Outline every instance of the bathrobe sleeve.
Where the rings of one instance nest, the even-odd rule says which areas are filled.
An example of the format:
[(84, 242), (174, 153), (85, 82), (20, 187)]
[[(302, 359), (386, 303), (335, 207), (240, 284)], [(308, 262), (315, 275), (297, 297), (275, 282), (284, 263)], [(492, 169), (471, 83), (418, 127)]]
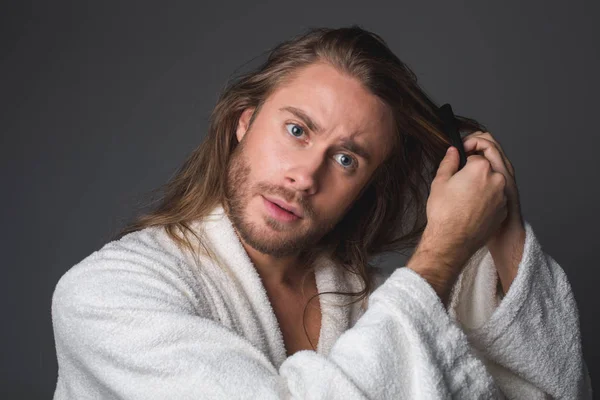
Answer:
[(407, 268), (399, 268), (370, 296), (368, 308), (352, 327), (339, 336), (327, 355), (304, 349), (287, 358), (276, 368), (268, 357), (245, 338), (212, 318), (201, 297), (193, 291), (189, 282), (175, 266), (176, 262), (155, 248), (127, 248), (114, 241), (68, 270), (57, 283), (52, 299), (52, 317), (59, 370), (54, 399), (237, 399), (462, 399), (503, 398), (483, 363), (473, 352), (462, 329), (453, 321), (431, 287), (418, 274)]
[(518, 268), (518, 273), (504, 297), (497, 292), (498, 275), (489, 250), (484, 246), (472, 257), (463, 270), (453, 291), (448, 312), (462, 327), (475, 351), (482, 359), (498, 385), (507, 397), (513, 399), (575, 399), (592, 399), (590, 380), (582, 354), (578, 310), (569, 282), (563, 270), (554, 259), (543, 251), (529, 223), (525, 220), (526, 234), (523, 255)]

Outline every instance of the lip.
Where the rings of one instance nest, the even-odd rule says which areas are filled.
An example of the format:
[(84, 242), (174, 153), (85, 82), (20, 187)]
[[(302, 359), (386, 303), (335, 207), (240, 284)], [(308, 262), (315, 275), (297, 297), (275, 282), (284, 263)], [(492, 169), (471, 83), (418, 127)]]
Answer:
[(266, 200), (279, 206), (294, 214), (295, 215), (300, 218), (303, 218), (303, 215), (300, 209), (297, 207), (290, 205), (284, 201), (277, 198), (265, 196), (263, 196)]

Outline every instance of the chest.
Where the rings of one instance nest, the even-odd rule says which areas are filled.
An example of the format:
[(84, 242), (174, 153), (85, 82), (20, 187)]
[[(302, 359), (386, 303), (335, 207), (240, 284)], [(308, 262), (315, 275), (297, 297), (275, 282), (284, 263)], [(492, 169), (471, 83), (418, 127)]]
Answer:
[(276, 315), (283, 338), (286, 350), (286, 355), (290, 356), (296, 352), (302, 350), (316, 350), (318, 343), (321, 327), (321, 310), (318, 296), (310, 298), (318, 292), (316, 288), (305, 292), (305, 296), (282, 292), (271, 291), (267, 290), (275, 315)]

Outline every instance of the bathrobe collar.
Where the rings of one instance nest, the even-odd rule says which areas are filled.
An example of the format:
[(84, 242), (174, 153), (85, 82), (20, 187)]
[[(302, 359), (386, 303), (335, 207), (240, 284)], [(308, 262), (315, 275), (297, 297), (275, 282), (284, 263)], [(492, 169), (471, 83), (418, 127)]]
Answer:
[[(236, 280), (237, 292), (229, 294), (239, 296), (239, 300), (245, 301), (252, 311), (252, 315), (240, 315), (243, 334), (269, 357), (277, 369), (287, 357), (281, 330), (261, 279), (232, 225), (231, 221), (220, 204), (215, 207), (211, 213), (200, 222), (196, 222), (191, 226), (204, 232), (213, 250), (219, 258), (229, 268)], [(322, 315), (321, 328), (317, 349), (320, 354), (327, 355), (338, 337), (353, 324), (361, 312), (360, 301), (351, 306), (342, 306), (357, 298), (329, 293), (318, 296)], [(316, 259), (315, 278), (319, 293), (332, 291), (359, 292), (364, 285), (355, 275), (338, 266), (328, 257), (321, 255)]]

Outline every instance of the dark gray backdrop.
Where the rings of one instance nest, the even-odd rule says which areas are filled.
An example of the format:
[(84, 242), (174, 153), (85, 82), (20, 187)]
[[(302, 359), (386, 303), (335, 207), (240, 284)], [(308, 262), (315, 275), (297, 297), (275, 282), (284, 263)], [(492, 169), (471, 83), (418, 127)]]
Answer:
[[(456, 113), (481, 120), (502, 145), (515, 168), (524, 213), (544, 247), (566, 271), (579, 302), (584, 351), (593, 381), (600, 372), (600, 346), (593, 341), (598, 333), (596, 316), (598, 275), (597, 267), (598, 185), (599, 44), (599, 2), (517, 1), (488, 4), (478, 1), (343, 1), (248, 2), (185, 3), (58, 1), (28, 5), (16, 1), (1, 8), (0, 86), (2, 149), (2, 250), (3, 274), (0, 305), (3, 309), (1, 394), (11, 393), (13, 398), (51, 398), (56, 383), (57, 367), (50, 313), (51, 296), (57, 281), (66, 270), (102, 245), (133, 214), (137, 203), (152, 189), (166, 182), (204, 135), (209, 114), (224, 83), (235, 70), (280, 41), (313, 26), (338, 27), (356, 23), (379, 34), (416, 73), (425, 90), (438, 102), (451, 102)], [(404, 259), (385, 259), (388, 267), (401, 266)]]

